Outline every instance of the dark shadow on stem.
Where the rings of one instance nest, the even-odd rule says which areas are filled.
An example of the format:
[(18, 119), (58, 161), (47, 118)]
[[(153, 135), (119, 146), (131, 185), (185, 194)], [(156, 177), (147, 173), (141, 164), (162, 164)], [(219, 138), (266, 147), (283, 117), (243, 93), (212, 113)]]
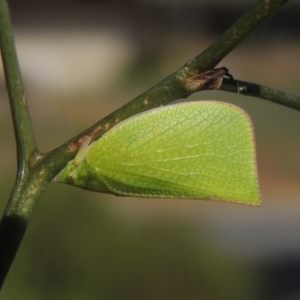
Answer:
[(27, 226), (26, 220), (18, 216), (15, 215), (11, 216), (4, 216), (0, 223), (0, 258), (1, 256), (0, 265), (0, 289), (1, 289), (7, 274), (13, 261), (26, 230)]

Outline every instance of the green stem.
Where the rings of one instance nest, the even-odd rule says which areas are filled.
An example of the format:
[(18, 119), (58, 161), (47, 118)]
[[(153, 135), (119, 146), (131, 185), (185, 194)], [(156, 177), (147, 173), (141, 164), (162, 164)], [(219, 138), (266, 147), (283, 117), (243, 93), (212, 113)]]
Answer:
[[(300, 111), (300, 97), (295, 95), (289, 94), (289, 93), (274, 89), (269, 87), (256, 84), (243, 81), (236, 80), (239, 86), (239, 94), (247, 96), (250, 96), (258, 98), (263, 99), (288, 107), (295, 109)], [(236, 89), (235, 88), (230, 81), (225, 79), (220, 89), (224, 91), (236, 93)]]
[(0, 0), (0, 45), (4, 70), (14, 126), (17, 150), (18, 168), (17, 178), (2, 219), (0, 225), (0, 287), (1, 287), (20, 244), (36, 204), (36, 201), (42, 192), (46, 181), (43, 174), (33, 172), (31, 168), (34, 162), (33, 158), (36, 154), (37, 149), (30, 118), (25, 97), (14, 41), (7, 1)]
[(0, 290), (2, 286), (22, 240), (27, 228), (29, 222), (33, 214), (34, 209), (40, 196), (52, 178), (48, 171), (43, 166), (39, 166), (35, 171), (29, 172), (20, 180), (17, 180), (11, 194), (5, 211), (0, 223)]
[(184, 68), (187, 68), (187, 73), (189, 73), (197, 68), (203, 72), (213, 68), (229, 53), (240, 43), (256, 28), (269, 18), (289, 0), (259, 0), (253, 8), (249, 10), (234, 24), (217, 40), (210, 46), (204, 51), (185, 65)]
[(10, 103), (14, 126), (17, 147), (18, 165), (19, 170), (25, 169), (25, 164), (36, 149), (36, 144), (30, 118), (24, 93), (24, 90), (17, 57), (11, 24), (8, 6), (6, 0), (0, 0), (0, 44), (3, 64)]

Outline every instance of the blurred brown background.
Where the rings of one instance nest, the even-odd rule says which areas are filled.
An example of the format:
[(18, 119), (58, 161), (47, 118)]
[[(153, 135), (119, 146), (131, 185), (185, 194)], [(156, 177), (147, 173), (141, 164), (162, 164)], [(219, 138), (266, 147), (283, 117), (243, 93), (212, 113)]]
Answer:
[[(153, 300), (165, 299), (300, 299), (300, 138), (300, 112), (258, 99), (215, 91), (195, 94), (187, 100), (211, 99), (233, 103), (245, 109), (252, 118), (256, 136), (259, 175), (263, 206), (256, 208), (226, 203), (185, 200), (120, 198), (85, 191), (69, 186), (51, 184), (42, 197), (3, 289), (0, 299), (146, 299)], [(247, 10), (256, 1), (113, 0), (66, 0), (58, 1), (10, 0), (18, 53), (34, 128), (40, 149), (46, 153), (152, 86), (202, 51)], [(231, 73), (238, 79), (266, 85), (299, 95), (300, 45), (300, 3), (292, 0), (258, 29), (219, 65), (228, 67)], [(0, 121), (1, 211), (3, 210), (13, 184), (16, 172), (15, 142), (2, 69), (0, 75)]]

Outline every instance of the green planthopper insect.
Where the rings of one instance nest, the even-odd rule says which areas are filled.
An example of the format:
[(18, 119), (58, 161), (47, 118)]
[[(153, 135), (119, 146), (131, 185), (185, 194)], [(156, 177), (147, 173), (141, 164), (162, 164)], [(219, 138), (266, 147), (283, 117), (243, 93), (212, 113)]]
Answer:
[(252, 126), (249, 118), (246, 113), (236, 106), (216, 101), (201, 101), (184, 103), (161, 107), (134, 116), (116, 125), (98, 140), (82, 147), (75, 158), (57, 175), (55, 181), (69, 184), (93, 191), (97, 191), (122, 196), (178, 198), (193, 198), (207, 200), (220, 200), (251, 205), (260, 205), (260, 195), (257, 176), (254, 140)]

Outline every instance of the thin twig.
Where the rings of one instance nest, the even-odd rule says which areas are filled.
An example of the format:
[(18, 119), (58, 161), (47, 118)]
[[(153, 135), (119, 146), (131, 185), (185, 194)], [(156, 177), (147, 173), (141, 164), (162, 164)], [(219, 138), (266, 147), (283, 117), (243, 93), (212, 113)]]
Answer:
[(16, 52), (11, 23), (7, 2), (4, 0), (0, 0), (0, 45), (4, 70), (6, 79), (6, 83), (9, 96), (17, 146), (17, 150), (19, 175), (23, 175), (30, 157), (36, 148), (36, 144), (25, 97), (23, 85)]
[[(295, 109), (300, 111), (300, 97), (295, 95), (290, 94), (276, 89), (261, 85), (247, 82), (243, 81), (235, 80), (239, 87), (239, 94), (247, 96), (250, 96), (270, 101), (274, 102), (281, 105)], [(232, 85), (232, 82), (228, 79), (224, 79), (222, 86), (221, 85), (220, 90), (236, 93), (236, 87)]]
[(44, 177), (44, 182), (39, 181), (43, 178), (42, 173), (30, 172), (31, 158), (37, 149), (26, 101), (16, 52), (8, 7), (6, 0), (0, 0), (0, 46), (11, 110), (17, 147), (18, 171), (18, 175), (7, 206), (0, 223), (0, 289), (2, 285), (24, 235), (26, 231), (27, 225), (32, 215), (37, 200), (44, 189), (46, 181)]
[(187, 68), (186, 72), (189, 73), (196, 69), (201, 70), (201, 72), (206, 71), (213, 68), (242, 41), (256, 28), (272, 15), (286, 3), (290, 0), (259, 0), (252, 9), (250, 9), (235, 23), (218, 39), (204, 51), (185, 65), (183, 69)]

